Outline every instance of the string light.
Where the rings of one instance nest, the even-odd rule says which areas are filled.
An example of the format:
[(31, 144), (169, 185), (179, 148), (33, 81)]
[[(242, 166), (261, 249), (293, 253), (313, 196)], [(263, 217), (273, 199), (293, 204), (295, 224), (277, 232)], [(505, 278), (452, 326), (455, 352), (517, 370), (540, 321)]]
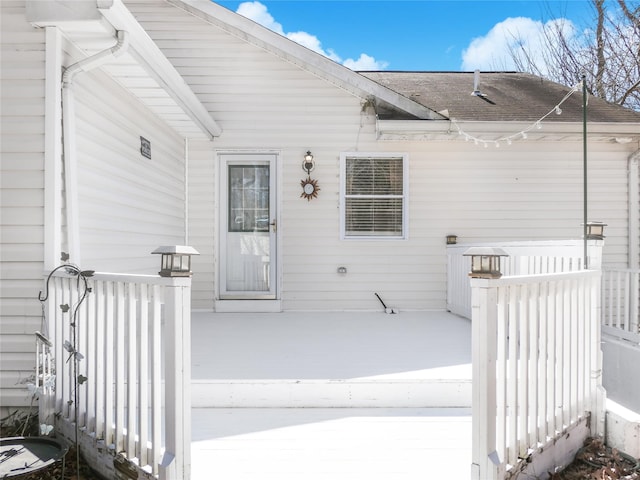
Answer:
[(452, 124), (456, 127), (459, 135), (464, 136), (465, 141), (473, 140), (475, 145), (482, 143), (485, 148), (487, 147), (489, 143), (493, 142), (496, 148), (500, 148), (500, 143), (504, 142), (508, 145), (512, 145), (513, 141), (519, 138), (523, 139), (523, 140), (528, 138), (527, 133), (535, 128), (536, 129), (542, 129), (542, 123), (547, 117), (553, 113), (560, 116), (562, 113), (561, 105), (571, 97), (574, 93), (579, 92), (583, 82), (579, 82), (578, 84), (574, 85), (568, 93), (563, 97), (561, 101), (557, 104), (548, 112), (528, 127), (519, 132), (490, 141), (485, 140), (465, 132), (458, 124), (455, 119), (451, 119)]

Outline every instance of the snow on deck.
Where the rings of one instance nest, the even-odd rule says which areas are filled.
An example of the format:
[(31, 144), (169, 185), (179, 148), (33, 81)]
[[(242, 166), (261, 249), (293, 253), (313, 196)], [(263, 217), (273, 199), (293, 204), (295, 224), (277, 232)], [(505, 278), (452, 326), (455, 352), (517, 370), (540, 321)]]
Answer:
[[(193, 410), (192, 453), (192, 479), (257, 480), (312, 480), (373, 479), (408, 480), (432, 478), (469, 480), (471, 456), (471, 408), (441, 408), (442, 399), (462, 397), (461, 406), (470, 407), (471, 351), (471, 325), (468, 320), (443, 312), (402, 312), (390, 315), (376, 312), (294, 312), (249, 314), (194, 312), (192, 326), (192, 374), (195, 406)], [(330, 394), (337, 386), (349, 385), (346, 393), (355, 408), (336, 408), (344, 405), (343, 396)], [(256, 395), (262, 395), (267, 389), (271, 408), (253, 408)], [(228, 404), (227, 396), (237, 402), (241, 391), (241, 408), (210, 408)], [(316, 404), (333, 408), (280, 408), (284, 406), (316, 406), (309, 396), (325, 399)], [(292, 401), (296, 390), (305, 386), (311, 389)], [(416, 397), (426, 403), (415, 409)], [(367, 392), (360, 392), (357, 385), (365, 385)], [(465, 394), (457, 394), (462, 385)]]
[(311, 408), (305, 409), (193, 409), (192, 480), (253, 480), (422, 480), (426, 479), (469, 480), (471, 459), (471, 409), (338, 409)]
[(397, 315), (374, 312), (293, 312), (271, 313), (212, 313), (194, 312), (192, 320), (192, 378), (196, 380), (217, 379), (351, 379), (361, 378), (411, 379), (430, 378), (471, 378), (471, 324), (469, 320), (444, 312), (401, 312)]

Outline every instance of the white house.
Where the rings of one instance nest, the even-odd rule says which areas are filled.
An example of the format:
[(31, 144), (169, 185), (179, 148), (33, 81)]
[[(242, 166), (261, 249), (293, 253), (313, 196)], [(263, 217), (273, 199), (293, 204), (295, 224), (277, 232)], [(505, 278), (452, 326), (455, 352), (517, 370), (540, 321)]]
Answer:
[[(42, 326), (38, 297), (44, 274), (59, 264), (62, 251), (85, 270), (128, 273), (157, 273), (157, 259), (149, 253), (160, 245), (191, 245), (201, 253), (194, 261), (193, 308), (207, 311), (372, 310), (380, 308), (374, 293), (405, 311), (446, 309), (446, 235), (454, 234), (466, 242), (577, 238), (582, 234), (584, 145), (581, 89), (562, 86), (524, 73), (354, 72), (208, 0), (102, 0), (70, 1), (6, 0), (2, 1), (2, 257), (1, 328), (2, 408), (29, 405), (24, 386), (18, 383), (33, 370), (33, 332)], [(589, 97), (587, 111), (588, 219), (608, 223), (604, 265), (639, 267), (640, 114)]]

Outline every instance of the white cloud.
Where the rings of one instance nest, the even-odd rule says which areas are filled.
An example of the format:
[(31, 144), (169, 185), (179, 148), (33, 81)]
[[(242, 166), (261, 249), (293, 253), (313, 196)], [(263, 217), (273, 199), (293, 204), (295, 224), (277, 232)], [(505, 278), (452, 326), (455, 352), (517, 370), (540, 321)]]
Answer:
[(277, 22), (268, 11), (265, 5), (257, 1), (253, 1), (251, 2), (244, 2), (239, 5), (236, 11), (239, 14), (252, 20), (261, 25), (282, 35), (285, 35), (281, 24)]
[(317, 37), (306, 32), (298, 31), (300, 32), (294, 32), (286, 33), (285, 36), (291, 40), (306, 47), (315, 52), (323, 55), (335, 61), (340, 63), (341, 61), (340, 57), (331, 50), (326, 51), (323, 49), (320, 41)]
[[(571, 21), (564, 19), (551, 20), (545, 24), (539, 21), (523, 17), (507, 18), (507, 19), (497, 24), (484, 36), (473, 39), (467, 48), (463, 51), (462, 69), (467, 71), (478, 69), (486, 70), (499, 69), (509, 70), (515, 68), (511, 53), (512, 50), (523, 50), (539, 60), (545, 39), (545, 30), (552, 33), (560, 29), (569, 37), (575, 35), (575, 28)], [(544, 63), (538, 60), (538, 66)]]
[(316, 36), (304, 31), (292, 32), (285, 32), (281, 24), (276, 21), (268, 11), (267, 7), (258, 1), (242, 2), (236, 11), (237, 13), (250, 19), (275, 32), (282, 35), (299, 44), (353, 70), (382, 70), (389, 66), (387, 62), (377, 60), (373, 57), (361, 52), (360, 56), (357, 60), (349, 59), (344, 60), (332, 49), (324, 49), (321, 42)]
[(348, 59), (343, 62), (343, 65), (353, 70), (359, 71), (374, 70), (382, 70), (387, 69), (388, 63), (383, 61), (379, 61), (372, 57), (364, 53), (363, 52), (357, 60)]

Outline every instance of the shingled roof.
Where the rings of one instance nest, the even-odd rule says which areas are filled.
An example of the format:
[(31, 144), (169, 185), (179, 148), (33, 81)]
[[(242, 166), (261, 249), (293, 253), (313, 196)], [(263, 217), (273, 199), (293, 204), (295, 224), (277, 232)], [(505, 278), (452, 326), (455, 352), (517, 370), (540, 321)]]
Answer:
[[(441, 113), (452, 119), (463, 121), (496, 121), (535, 122), (550, 111), (570, 92), (571, 88), (527, 73), (509, 72), (480, 72), (478, 89), (483, 96), (472, 95), (474, 88), (474, 72), (414, 72), (372, 71), (358, 73), (421, 104)], [(588, 122), (617, 123), (640, 123), (640, 113), (617, 105), (611, 104), (599, 98), (589, 97), (587, 116)], [(582, 122), (582, 95), (580, 90), (569, 97), (561, 106), (562, 114), (558, 116), (554, 113), (547, 118), (546, 122)], [(388, 110), (379, 110), (378, 114), (381, 119), (395, 120), (410, 119), (407, 115), (400, 112)]]

